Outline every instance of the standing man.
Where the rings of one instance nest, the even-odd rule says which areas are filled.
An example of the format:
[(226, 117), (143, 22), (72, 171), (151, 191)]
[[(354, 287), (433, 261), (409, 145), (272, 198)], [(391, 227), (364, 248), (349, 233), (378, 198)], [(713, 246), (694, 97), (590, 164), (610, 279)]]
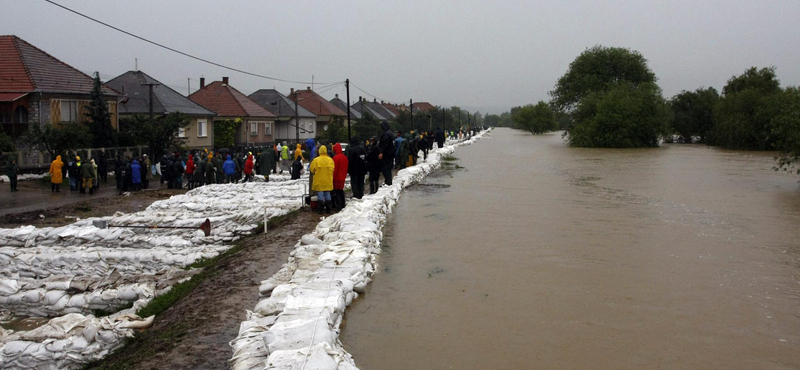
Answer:
[(435, 140), (438, 146), (438, 148), (443, 148), (443, 147), (445, 140), (445, 134), (444, 132), (441, 128), (437, 128), (437, 129), (435, 133)]
[(366, 149), (357, 136), (353, 136), (350, 143), (350, 147), (348, 150), (348, 169), (351, 179), (351, 185), (353, 197), (357, 199), (362, 199), (364, 192), (366, 165)]
[(149, 182), (152, 175), (151, 162), (148, 157), (146, 153), (143, 156), (142, 164), (144, 168), (144, 175), (142, 179), (142, 184), (144, 189), (148, 189), (149, 187)]
[(311, 163), (309, 169), (310, 173), (313, 174), (313, 178), (312, 191), (317, 191), (318, 206), (318, 212), (322, 214), (322, 206), (328, 214), (331, 212), (331, 192), (333, 189), (333, 175), (335, 166), (334, 162), (327, 154), (327, 150), (323, 145), (319, 149), (319, 155)]
[(86, 189), (88, 188), (90, 196), (94, 194), (93, 184), (96, 177), (97, 177), (95, 169), (92, 163), (89, 163), (81, 165), (81, 175), (83, 179), (82, 186), (83, 184), (84, 194)]
[(16, 158), (11, 157), (6, 167), (6, 174), (9, 178), (11, 188), (11, 192), (19, 191), (17, 189), (19, 167), (16, 162)]
[(51, 175), (51, 192), (60, 192), (60, 185), (63, 180), (63, 176), (62, 169), (64, 165), (59, 154), (54, 161), (52, 161), (49, 171)]
[(392, 169), (395, 155), (394, 138), (394, 134), (386, 121), (382, 121), (381, 126), (383, 132), (378, 145), (379, 145), (380, 153), (378, 158), (381, 160), (381, 169), (384, 179), (386, 185), (391, 186), (392, 184)]
[(274, 158), (271, 148), (267, 146), (263, 150), (258, 161), (260, 173), (265, 177), (265, 181), (269, 183), (269, 177), (273, 166)]
[(100, 151), (98, 161), (98, 176), (100, 181), (101, 179), (104, 184), (108, 183), (107, 182), (108, 170), (108, 162), (104, 150)]

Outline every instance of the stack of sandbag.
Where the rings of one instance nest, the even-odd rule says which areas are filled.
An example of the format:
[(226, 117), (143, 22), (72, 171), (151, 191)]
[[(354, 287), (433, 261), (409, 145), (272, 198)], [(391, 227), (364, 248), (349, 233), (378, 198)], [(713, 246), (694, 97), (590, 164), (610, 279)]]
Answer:
[(304, 235), (290, 254), (289, 261), (275, 274), (261, 283), (259, 293), (262, 298), (252, 311), (247, 311), (247, 320), (241, 323), (239, 335), (230, 343), (233, 349), (231, 364), (233, 370), (278, 369), (294, 369), (309, 368), (325, 370), (356, 370), (353, 359), (344, 349), (339, 339), (339, 329), (345, 309), (365, 288), (374, 273), (383, 235), (381, 231), (403, 188), (418, 182), (441, 166), (441, 157), (452, 153), (456, 146), (472, 143), (485, 133), (481, 133), (471, 138), (434, 151), (417, 165), (401, 170), (393, 180), (393, 186), (383, 187), (375, 194), (366, 196), (361, 200), (353, 200), (340, 212), (321, 221), (313, 233)]

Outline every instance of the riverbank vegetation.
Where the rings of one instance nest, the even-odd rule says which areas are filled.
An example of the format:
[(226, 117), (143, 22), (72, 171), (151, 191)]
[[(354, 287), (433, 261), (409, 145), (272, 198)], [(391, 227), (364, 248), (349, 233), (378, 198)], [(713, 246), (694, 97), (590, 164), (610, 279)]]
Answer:
[(740, 75), (731, 77), (719, 93), (714, 87), (701, 87), (691, 91), (683, 91), (668, 99), (663, 98), (656, 76), (641, 53), (625, 48), (596, 46), (585, 51), (574, 60), (550, 93), (551, 101), (514, 108), (500, 115), (487, 115), (484, 120), (488, 126), (520, 128), (535, 134), (557, 129), (564, 130), (564, 136), (571, 147), (618, 148), (657, 147), (661, 142), (700, 143), (735, 150), (762, 150), (777, 151), (775, 170), (788, 171), (800, 174), (800, 92), (797, 87), (781, 87), (774, 67), (764, 68), (750, 67)]

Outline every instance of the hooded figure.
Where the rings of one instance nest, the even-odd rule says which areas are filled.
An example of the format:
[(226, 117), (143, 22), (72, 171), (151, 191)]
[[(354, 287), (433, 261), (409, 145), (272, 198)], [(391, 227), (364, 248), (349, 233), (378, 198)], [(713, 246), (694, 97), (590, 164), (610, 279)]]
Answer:
[(357, 136), (353, 136), (351, 139), (350, 146), (348, 152), (348, 172), (351, 178), (351, 185), (353, 196), (358, 199), (362, 198), (364, 194), (364, 182), (366, 171), (366, 149)]
[(269, 176), (274, 166), (274, 155), (272, 151), (268, 147), (263, 149), (259, 162), (259, 167), (261, 174), (265, 177), (265, 181), (269, 182)]
[(232, 160), (231, 155), (227, 155), (227, 160), (223, 163), (222, 168), (226, 178), (225, 177), (226, 183), (230, 182), (234, 182), (234, 177), (236, 169), (236, 165), (234, 161)]
[(186, 161), (185, 173), (187, 185), (187, 189), (191, 190), (193, 187), (193, 175), (196, 169), (196, 165), (195, 164), (193, 156), (189, 156), (187, 162)]
[(245, 178), (244, 182), (251, 181), (251, 180), (253, 176), (253, 169), (254, 165), (253, 160), (253, 156), (249, 153), (245, 162), (243, 171), (244, 171)]
[(315, 140), (312, 138), (308, 138), (305, 142), (306, 148), (309, 152), (311, 157), (310, 157), (309, 161), (312, 161), (314, 158), (313, 150), (315, 147)]
[(333, 147), (334, 155), (333, 160), (335, 165), (333, 179), (333, 187), (332, 202), (334, 208), (341, 209), (345, 207), (345, 199), (344, 190), (345, 182), (348, 172), (348, 167), (349, 163), (348, 158), (344, 155), (340, 144), (336, 143)]
[(206, 178), (205, 179), (206, 184), (214, 184), (216, 179), (216, 174), (217, 170), (215, 166), (214, 159), (213, 155), (209, 155), (206, 162), (205, 173)]
[(281, 147), (280, 158), (280, 173), (283, 173), (285, 171), (290, 171), (291, 165), (291, 163), (289, 153), (288, 146), (284, 145)]
[(299, 157), (295, 159), (295, 160), (292, 164), (290, 169), (291, 179), (293, 180), (300, 179), (303, 170), (302, 157)]
[(48, 171), (51, 175), (51, 192), (60, 192), (60, 185), (63, 180), (63, 176), (62, 169), (64, 165), (61, 159), (61, 155), (58, 155), (55, 160), (52, 161), (49, 171)]
[(384, 177), (385, 184), (391, 186), (392, 184), (392, 170), (395, 152), (394, 143), (394, 134), (386, 121), (381, 122), (381, 127), (384, 132), (381, 137), (378, 145), (380, 150), (379, 158), (381, 161), (381, 171)]
[(296, 151), (295, 149), (294, 155), (294, 159), (297, 160), (298, 158), (302, 160), (305, 160), (304, 156), (303, 158), (303, 153), (301, 148), (301, 144), (297, 144)]
[(133, 188), (133, 190), (140, 190), (141, 188), (142, 177), (141, 174), (141, 167), (138, 161), (134, 159), (131, 166), (131, 173)]
[(436, 132), (435, 133), (435, 142), (437, 143), (438, 147), (438, 148), (442, 148), (446, 138), (445, 137), (445, 133), (441, 128), (437, 128)]
[(201, 186), (203, 185), (206, 173), (205, 174), (206, 164), (205, 157), (200, 156), (197, 162), (195, 171), (192, 179), (194, 187)]
[(94, 192), (93, 184), (94, 180), (97, 176), (93, 164), (89, 163), (81, 166), (81, 175), (83, 179), (83, 183), (82, 184), (84, 189), (89, 189), (89, 193), (91, 196)]
[(313, 176), (313, 184), (311, 190), (317, 192), (318, 196), (318, 200), (324, 207), (326, 211), (330, 212), (331, 208), (331, 195), (330, 193), (333, 189), (333, 176), (335, 165), (333, 160), (327, 154), (327, 150), (323, 145), (319, 149), (319, 156), (312, 161), (310, 165), (309, 170)]

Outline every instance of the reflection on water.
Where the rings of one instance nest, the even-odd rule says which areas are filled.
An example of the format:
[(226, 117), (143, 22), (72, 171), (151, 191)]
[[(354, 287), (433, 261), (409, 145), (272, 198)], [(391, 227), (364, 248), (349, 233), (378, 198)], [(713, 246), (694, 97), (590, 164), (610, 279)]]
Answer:
[(442, 172), (404, 193), (388, 226), (385, 247), (373, 284), (348, 310), (342, 340), (362, 370), (405, 369), (674, 369), (800, 369), (800, 177), (772, 172), (772, 154), (725, 151), (698, 145), (666, 145), (658, 149), (608, 150), (567, 148), (558, 134), (536, 137), (503, 128), (492, 132), (492, 138), (458, 150), (456, 164), (467, 168)]

